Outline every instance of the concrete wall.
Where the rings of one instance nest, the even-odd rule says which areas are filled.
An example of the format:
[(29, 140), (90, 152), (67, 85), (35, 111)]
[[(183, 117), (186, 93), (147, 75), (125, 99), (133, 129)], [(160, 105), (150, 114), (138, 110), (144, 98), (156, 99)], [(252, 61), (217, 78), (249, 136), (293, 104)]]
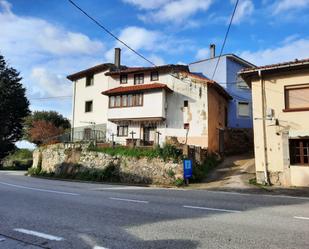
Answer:
[[(284, 86), (299, 84), (305, 84), (309, 82), (309, 76), (308, 72), (302, 72), (292, 73), (287, 74), (273, 75), (265, 78), (266, 105), (265, 109), (274, 109), (274, 119), (272, 120), (266, 120), (266, 129), (268, 168), (270, 175), (274, 175), (274, 178), (278, 179), (277, 184), (288, 186), (292, 185), (297, 186), (309, 186), (309, 167), (296, 166), (290, 165), (289, 150), (289, 138), (298, 134), (302, 136), (309, 136), (309, 111), (295, 112), (284, 112), (285, 105), (284, 90)], [(255, 162), (257, 174), (257, 179), (260, 183), (264, 181), (265, 161), (263, 131), (262, 96), (261, 83), (258, 79), (254, 79), (252, 83), (253, 109), (254, 125), (255, 157)], [(276, 126), (275, 119), (279, 119), (279, 125)]]

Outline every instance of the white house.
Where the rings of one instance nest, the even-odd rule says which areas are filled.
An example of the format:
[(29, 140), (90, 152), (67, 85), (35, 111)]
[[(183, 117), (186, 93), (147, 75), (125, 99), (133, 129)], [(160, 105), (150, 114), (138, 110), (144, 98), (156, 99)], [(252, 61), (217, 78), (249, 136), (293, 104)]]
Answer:
[(73, 120), (72, 124), (75, 131), (87, 132), (91, 129), (101, 129), (106, 135), (106, 140), (122, 144), (127, 144), (133, 141), (138, 145), (144, 145), (163, 144), (167, 137), (176, 137), (179, 142), (203, 147), (218, 152), (220, 143), (219, 138), (220, 131), (226, 127), (226, 122), (228, 103), (231, 97), (220, 85), (200, 75), (191, 73), (186, 65), (167, 65), (155, 67), (128, 67), (120, 66), (120, 49), (115, 49), (115, 64), (102, 64), (68, 76), (73, 83)]

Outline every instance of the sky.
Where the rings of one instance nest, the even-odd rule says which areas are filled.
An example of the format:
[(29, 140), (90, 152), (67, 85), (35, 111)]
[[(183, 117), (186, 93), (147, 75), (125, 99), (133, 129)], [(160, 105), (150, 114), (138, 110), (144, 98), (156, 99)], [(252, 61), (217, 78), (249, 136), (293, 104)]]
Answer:
[[(41, 99), (43, 98), (72, 95), (72, 83), (66, 79), (67, 75), (101, 63), (113, 62), (114, 47), (122, 47), (122, 64), (129, 66), (150, 65), (122, 46), (86, 17), (66, 0), (0, 0), (0, 54), (4, 55), (9, 65), (20, 71), (31, 105), (31, 110), (55, 110), (67, 117), (71, 118), (71, 97), (61, 97), (53, 99)], [(215, 43), (219, 53), (229, 21), (236, 0), (79, 0), (73, 0), (81, 7), (133, 48), (157, 65), (166, 64), (186, 64), (197, 60), (206, 59), (209, 55), (209, 44)], [(309, 58), (309, 0), (240, 0), (225, 48), (223, 53), (233, 53), (257, 65), (262, 65), (297, 59)]]

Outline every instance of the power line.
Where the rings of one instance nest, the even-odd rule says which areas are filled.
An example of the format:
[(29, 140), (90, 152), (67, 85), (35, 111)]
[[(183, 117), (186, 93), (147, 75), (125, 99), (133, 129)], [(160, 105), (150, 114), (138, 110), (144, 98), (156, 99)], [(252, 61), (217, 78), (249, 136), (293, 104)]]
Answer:
[(72, 0), (68, 0), (70, 3), (78, 9), (85, 15), (101, 28), (115, 39), (118, 41), (130, 50), (149, 63), (154, 66), (157, 67), (156, 64), (155, 64), (140, 53), (127, 44), (119, 38), (108, 29), (104, 26), (98, 21), (85, 11), (79, 6), (74, 2)]
[(227, 38), (231, 27), (234, 16), (238, 5), (239, 0), (237, 0), (235, 4), (235, 5), (230, 21), (227, 31), (225, 35), (224, 41), (221, 48), (220, 54), (217, 61), (213, 74), (211, 79), (213, 80), (217, 70), (218, 65), (224, 49)]

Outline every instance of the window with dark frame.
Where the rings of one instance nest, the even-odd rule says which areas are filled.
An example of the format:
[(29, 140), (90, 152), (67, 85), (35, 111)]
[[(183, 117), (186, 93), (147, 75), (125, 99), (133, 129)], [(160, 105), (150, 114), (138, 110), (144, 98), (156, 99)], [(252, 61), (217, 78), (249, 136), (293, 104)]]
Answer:
[(86, 77), (86, 87), (91, 86), (94, 84), (94, 79), (93, 75), (89, 75), (87, 76)]
[(128, 136), (128, 125), (120, 125), (122, 126), (117, 126), (117, 136), (120, 137)]
[(144, 74), (142, 73), (138, 74), (135, 74), (134, 77), (134, 85), (143, 84), (144, 82)]
[(302, 84), (300, 85), (294, 85), (286, 86), (284, 87), (285, 103), (285, 110), (283, 111), (304, 111), (308, 110), (309, 112), (309, 84)]
[(109, 99), (109, 108), (115, 108), (128, 107), (132, 107), (143, 106), (143, 93), (138, 93), (140, 94), (132, 94), (124, 95), (110, 96)]
[(151, 73), (151, 81), (155, 81), (159, 80), (159, 75), (158, 71), (154, 71), (152, 72)]
[(188, 100), (184, 100), (184, 107), (188, 107)]
[(290, 161), (291, 165), (304, 165), (309, 166), (309, 139), (291, 139), (289, 140), (290, 156)]
[(86, 101), (85, 104), (85, 112), (92, 112), (93, 108), (93, 101)]
[(128, 75), (120, 75), (120, 84), (126, 84), (128, 81)]
[(238, 102), (238, 116), (241, 117), (246, 118), (250, 117), (250, 103), (248, 102)]

